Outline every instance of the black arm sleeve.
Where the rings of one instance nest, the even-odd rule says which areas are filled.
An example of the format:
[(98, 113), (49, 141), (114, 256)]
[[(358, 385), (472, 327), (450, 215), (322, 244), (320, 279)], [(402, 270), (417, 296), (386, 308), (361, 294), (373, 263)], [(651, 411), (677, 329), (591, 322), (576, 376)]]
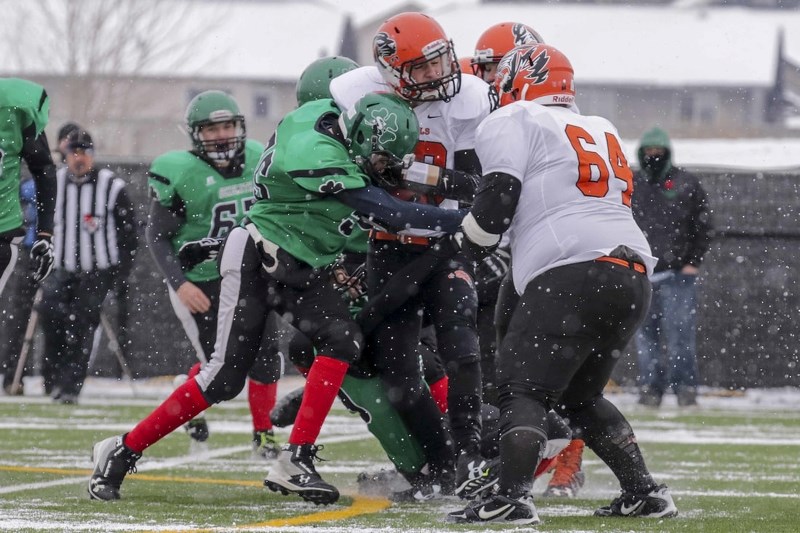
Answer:
[(440, 180), (443, 190), (443, 194), (445, 197), (457, 200), (461, 202), (472, 203), (478, 188), (480, 182), (481, 170), (481, 166), (475, 150), (461, 150), (454, 153), (454, 169), (443, 169), (442, 176)]
[(494, 234), (502, 234), (507, 230), (515, 213), (521, 190), (521, 182), (516, 178), (508, 174), (497, 172), (483, 176), (481, 185), (476, 196), (474, 205), (471, 210), (472, 215), (484, 231)]
[(120, 275), (121, 279), (126, 279), (129, 275), (133, 266), (133, 260), (136, 254), (138, 247), (137, 221), (134, 206), (124, 188), (118, 193), (114, 209), (120, 256)]
[(175, 290), (186, 281), (178, 260), (172, 249), (171, 240), (177, 233), (182, 223), (180, 218), (162, 205), (155, 199), (151, 199), (148, 221), (146, 229), (146, 240), (150, 252), (160, 271), (171, 287)]
[(21, 154), (34, 178), (36, 189), (37, 223), (37, 231), (52, 234), (57, 191), (56, 173), (47, 138), (44, 132), (36, 136), (35, 126), (32, 124), (23, 130), (23, 143)]
[(338, 200), (362, 214), (373, 218), (380, 224), (394, 231), (398, 231), (411, 228), (436, 230), (451, 233), (457, 231), (464, 215), (464, 211), (441, 209), (435, 206), (402, 201), (392, 196), (384, 190), (375, 186), (370, 185), (359, 189), (350, 189), (340, 192), (335, 196)]

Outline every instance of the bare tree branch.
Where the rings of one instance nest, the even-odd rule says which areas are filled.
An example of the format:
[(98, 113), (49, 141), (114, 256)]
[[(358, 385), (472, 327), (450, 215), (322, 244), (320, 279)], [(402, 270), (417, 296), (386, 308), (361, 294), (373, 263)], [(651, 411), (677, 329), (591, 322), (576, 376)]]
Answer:
[(91, 124), (97, 117), (123, 117), (132, 109), (146, 105), (155, 95), (146, 95), (136, 102), (127, 94), (128, 80), (137, 77), (174, 72), (180, 67), (185, 74), (192, 65), (197, 73), (217, 57), (198, 58), (196, 47), (205, 32), (210, 32), (221, 18), (223, 6), (184, 0), (0, 0), (0, 12), (9, 15), (9, 21), (0, 37), (0, 46), (12, 55), (2, 62), (17, 71), (64, 74), (69, 92), (65, 106), (69, 116), (80, 123)]

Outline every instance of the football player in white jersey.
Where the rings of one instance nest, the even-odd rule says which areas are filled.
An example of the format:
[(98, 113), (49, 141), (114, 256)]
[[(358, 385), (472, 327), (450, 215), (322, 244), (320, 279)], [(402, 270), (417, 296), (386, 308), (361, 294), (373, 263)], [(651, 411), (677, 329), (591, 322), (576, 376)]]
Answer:
[[(508, 236), (505, 236), (497, 250), (480, 262), (476, 270), (476, 281), (478, 289), (479, 303), (477, 322), (481, 347), (481, 364), (484, 401), (497, 405), (495, 364), (494, 355), (507, 330), (511, 315), (520, 297), (514, 290), (510, 267), (511, 263), (507, 245)], [(520, 22), (502, 22), (489, 27), (478, 37), (473, 56), (470, 60), (470, 70), (492, 86), (497, 72), (497, 66), (504, 55), (517, 46), (539, 44), (544, 44), (543, 37), (533, 28)], [(549, 497), (575, 497), (585, 480), (585, 475), (582, 470), (583, 440), (576, 438), (561, 452), (551, 469), (553, 473), (542, 495)], [(574, 102), (570, 107), (577, 112)]]
[(501, 468), (497, 494), (449, 515), (450, 521), (534, 524), (540, 522), (531, 497), (532, 479), (545, 443), (544, 422), (548, 409), (558, 404), (590, 448), (608, 465), (621, 484), (621, 495), (595, 512), (597, 516), (673, 517), (678, 513), (668, 488), (652, 478), (628, 421), (602, 394), (620, 354), (647, 312), (652, 291), (647, 275), (657, 263), (631, 213), (632, 174), (621, 149), (617, 129), (603, 117), (582, 116), (571, 109), (575, 95), (572, 65), (555, 47), (539, 44), (515, 48), (501, 60), (495, 82), (501, 107), (479, 126), (476, 145), (483, 165), (483, 185), (469, 214), (462, 221), (464, 250), (478, 257), (497, 244), (505, 231), (511, 235), (513, 283), (521, 297), (499, 351), (498, 370), (501, 417)]
[[(516, 298), (506, 298), (501, 300), (498, 308), (498, 295), (503, 284), (511, 286), (510, 273), (510, 253), (506, 236), (492, 254), (486, 257), (476, 266), (475, 277), (479, 303), (477, 317), (481, 354), (481, 366), (484, 402), (497, 405), (495, 361), (496, 348), (499, 343), (498, 332), (506, 329)], [(506, 53), (515, 47), (525, 44), (535, 44), (544, 42), (540, 34), (530, 26), (517, 22), (502, 22), (489, 27), (479, 37), (476, 43), (473, 56), (469, 58), (465, 70), (484, 80), (490, 87), (494, 107), (496, 107), (496, 97), (492, 83), (500, 60)], [(507, 290), (506, 294), (515, 295), (514, 290)]]
[[(380, 26), (374, 38), (373, 49), (376, 65), (363, 67), (346, 73), (330, 81), (330, 91), (338, 106), (343, 110), (367, 92), (393, 91), (411, 103), (420, 124), (420, 139), (415, 150), (415, 161), (392, 190), (393, 194), (407, 201), (436, 204), (445, 208), (457, 208), (460, 200), (472, 201), (481, 172), (475, 149), (475, 129), (491, 110), (487, 85), (473, 75), (462, 75), (450, 40), (436, 21), (422, 13), (408, 12), (391, 17)], [(398, 390), (399, 394), (389, 395), (415, 435), (425, 435), (416, 412), (432, 407), (429, 401), (409, 392), (419, 381), (419, 369), (415, 354), (423, 312), (435, 326), (439, 352), (445, 364), (449, 380), (448, 411), (458, 456), (454, 492), (463, 497), (473, 497), (495, 483), (497, 467), (480, 456), (481, 410), (480, 354), (476, 326), (477, 297), (471, 266), (460, 253), (432, 270), (417, 294), (383, 321), (368, 340), (368, 352), (374, 347), (375, 363), (388, 390)], [(436, 244), (442, 233), (409, 228), (396, 234), (377, 230), (371, 232), (367, 285), (372, 295), (377, 293), (394, 273)]]

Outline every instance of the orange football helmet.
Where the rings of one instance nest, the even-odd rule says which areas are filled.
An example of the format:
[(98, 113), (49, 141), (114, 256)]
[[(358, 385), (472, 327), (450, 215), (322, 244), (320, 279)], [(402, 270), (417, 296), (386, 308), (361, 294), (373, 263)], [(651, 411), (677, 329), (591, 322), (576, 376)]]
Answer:
[(436, 100), (448, 101), (459, 92), (461, 83), (461, 72), (455, 54), (452, 41), (448, 39), (440, 25), (433, 19), (425, 14), (414, 12), (407, 12), (389, 18), (379, 28), (373, 40), (373, 52), (376, 63), (384, 79), (399, 95), (407, 100), (417, 102)]
[(575, 100), (574, 71), (568, 58), (553, 46), (542, 44), (516, 47), (506, 54), (498, 65), (494, 86), (501, 107), (520, 100), (528, 100), (544, 105), (573, 105)]
[(474, 54), (471, 62), (473, 73), (477, 76), (482, 78), (489, 83), (493, 82), (494, 71), (486, 76), (485, 69), (487, 64), (497, 64), (505, 54), (515, 47), (524, 45), (544, 43), (543, 39), (539, 33), (529, 26), (521, 23), (503, 22), (490, 27), (482, 33), (476, 44)]

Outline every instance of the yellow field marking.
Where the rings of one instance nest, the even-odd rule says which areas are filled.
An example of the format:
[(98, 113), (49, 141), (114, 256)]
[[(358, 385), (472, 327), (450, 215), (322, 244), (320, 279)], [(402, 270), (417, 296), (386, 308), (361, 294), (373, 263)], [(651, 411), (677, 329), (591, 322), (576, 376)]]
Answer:
[(47, 473), (63, 475), (76, 475), (87, 476), (91, 474), (93, 470), (75, 469), (68, 469), (46, 468), (37, 467), (17, 466), (12, 466), (0, 465), (0, 471), (33, 473)]
[[(279, 518), (263, 522), (233, 527), (242, 530), (257, 528), (294, 526), (312, 524), (321, 522), (346, 519), (361, 515), (379, 512), (389, 507), (391, 503), (389, 499), (359, 496), (352, 496), (353, 504), (343, 509), (326, 511), (286, 518)], [(194, 483), (245, 486), (263, 486), (262, 482), (225, 479), (199, 478), (186, 478), (145, 474), (134, 474), (130, 479), (184, 483)], [(64, 475), (89, 476), (92, 470), (44, 468), (0, 465), (0, 471), (34, 473), (46, 473)], [(181, 530), (196, 533), (211, 533), (218, 530), (217, 528), (207, 529)], [(218, 529), (230, 530), (230, 527), (221, 527)], [(162, 530), (158, 533), (169, 533)]]
[(371, 497), (356, 496), (352, 496), (354, 502), (351, 506), (344, 509), (333, 511), (324, 511), (317, 513), (289, 518), (275, 519), (246, 526), (251, 528), (258, 527), (274, 527), (304, 525), (319, 522), (351, 518), (359, 515), (376, 513), (389, 507), (391, 503), (388, 499)]
[(296, 526), (306, 525), (329, 521), (346, 519), (361, 515), (376, 513), (389, 507), (391, 503), (388, 499), (362, 496), (352, 496), (353, 501), (352, 505), (343, 509), (315, 513), (287, 518), (282, 518), (239, 526), (214, 528), (167, 531), (161, 530), (157, 532), (145, 532), (149, 533), (184, 533), (188, 532), (195, 533), (212, 533), (223, 530), (247, 530), (265, 528)]

